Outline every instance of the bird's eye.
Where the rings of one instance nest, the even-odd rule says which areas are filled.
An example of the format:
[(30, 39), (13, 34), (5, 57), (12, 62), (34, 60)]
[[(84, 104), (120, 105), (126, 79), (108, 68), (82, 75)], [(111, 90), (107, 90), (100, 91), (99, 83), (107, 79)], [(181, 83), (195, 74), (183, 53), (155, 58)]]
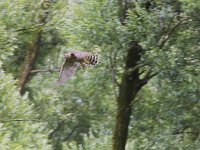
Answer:
[(74, 57), (76, 56), (72, 53), (70, 53), (71, 58), (72, 57)]

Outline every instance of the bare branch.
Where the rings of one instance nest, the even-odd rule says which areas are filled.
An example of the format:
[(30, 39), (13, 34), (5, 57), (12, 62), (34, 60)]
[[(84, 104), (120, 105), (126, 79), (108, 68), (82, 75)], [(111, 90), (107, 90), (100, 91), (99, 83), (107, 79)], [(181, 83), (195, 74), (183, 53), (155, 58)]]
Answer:
[(138, 98), (132, 101), (130, 105), (131, 106), (132, 106), (138, 102), (142, 100), (144, 100), (144, 98), (142, 97), (138, 97)]
[[(15, 30), (17, 32), (22, 32), (26, 31), (26, 33), (28, 29), (28, 31), (32, 30), (36, 31), (33, 29), (36, 29), (40, 28), (46, 24), (44, 23), (41, 24), (33, 27), (28, 28), (24, 28)], [(34, 31), (32, 31), (32, 32), (33, 32)]]
[(35, 73), (48, 72), (59, 72), (61, 70), (59, 68), (55, 68), (53, 69), (39, 69), (31, 70), (31, 73)]
[(118, 94), (117, 95), (116, 87), (119, 88), (120, 87), (120, 83), (117, 81), (116, 74), (116, 69), (115, 62), (117, 54), (117, 52), (114, 52), (114, 56), (112, 58), (112, 51), (110, 51), (110, 55), (109, 58), (110, 64), (111, 74), (112, 82), (113, 90), (115, 98), (117, 98)]
[(71, 131), (64, 139), (64, 141), (68, 141), (77, 129), (79, 126), (80, 125), (75, 125), (71, 130)]
[(159, 73), (153, 73), (149, 70), (145, 75), (143, 79), (142, 78), (137, 86), (139, 87), (143, 87), (142, 86), (148, 83), (148, 81), (158, 74)]
[(112, 75), (113, 84), (114, 82), (119, 88), (120, 84), (117, 80), (116, 77), (116, 72), (115, 67), (112, 63), (111, 65)]
[(174, 25), (168, 32), (167, 34), (162, 37), (161, 38), (159, 42), (160, 44), (159, 45), (159, 49), (163, 48), (163, 47), (167, 41), (168, 41), (170, 37), (173, 33), (174, 31), (185, 19), (183, 19), (181, 20)]
[(117, 53), (114, 53), (113, 59), (112, 57), (112, 53), (110, 50), (110, 56), (109, 57), (110, 61), (110, 65), (111, 69), (112, 77), (113, 84), (116, 84), (119, 88), (120, 84), (117, 80), (116, 77), (116, 72), (115, 61)]
[(36, 119), (14, 119), (10, 120), (0, 120), (1, 123), (12, 122), (18, 122), (31, 121), (36, 121)]
[(173, 135), (180, 134), (185, 134), (183, 133), (190, 134), (200, 134), (199, 132), (195, 132), (189, 131), (191, 132), (187, 131), (183, 132), (185, 131), (183, 131), (179, 131), (181, 132), (174, 132)]

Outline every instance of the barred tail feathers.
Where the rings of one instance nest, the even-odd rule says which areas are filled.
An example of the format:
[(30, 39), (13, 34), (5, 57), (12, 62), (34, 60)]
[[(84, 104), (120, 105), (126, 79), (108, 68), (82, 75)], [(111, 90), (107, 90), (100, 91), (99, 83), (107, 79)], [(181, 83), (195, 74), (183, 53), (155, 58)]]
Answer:
[(95, 66), (98, 62), (98, 55), (97, 53), (89, 52), (73, 52), (74, 56), (75, 55), (77, 59), (77, 61), (80, 61), (82, 67), (85, 68), (83, 67), (88, 67)]
[(98, 62), (98, 54), (96, 53), (90, 53), (92, 54), (88, 55), (87, 60), (91, 66), (93, 66), (97, 64)]

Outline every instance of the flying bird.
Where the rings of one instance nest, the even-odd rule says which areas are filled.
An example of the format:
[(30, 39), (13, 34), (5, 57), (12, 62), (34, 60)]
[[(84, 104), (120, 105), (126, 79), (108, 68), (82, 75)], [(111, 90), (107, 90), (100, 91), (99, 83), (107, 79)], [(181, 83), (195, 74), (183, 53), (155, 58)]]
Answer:
[(93, 66), (97, 64), (98, 60), (98, 55), (97, 53), (89, 52), (75, 51), (77, 52), (64, 52), (64, 55), (65, 61), (61, 68), (59, 77), (58, 78), (56, 82), (56, 83), (60, 85), (63, 84), (67, 80), (76, 72), (79, 67), (85, 68)]

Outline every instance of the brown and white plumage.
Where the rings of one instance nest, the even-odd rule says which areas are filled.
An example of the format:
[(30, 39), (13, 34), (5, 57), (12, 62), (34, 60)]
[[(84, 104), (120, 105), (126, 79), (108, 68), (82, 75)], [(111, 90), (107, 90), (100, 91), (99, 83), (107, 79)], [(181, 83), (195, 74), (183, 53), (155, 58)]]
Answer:
[(65, 61), (61, 68), (60, 74), (57, 81), (57, 84), (62, 84), (67, 80), (76, 72), (79, 67), (85, 68), (96, 65), (98, 61), (98, 57), (97, 53), (88, 52), (84, 52), (78, 51), (76, 52), (66, 52), (64, 53)]

